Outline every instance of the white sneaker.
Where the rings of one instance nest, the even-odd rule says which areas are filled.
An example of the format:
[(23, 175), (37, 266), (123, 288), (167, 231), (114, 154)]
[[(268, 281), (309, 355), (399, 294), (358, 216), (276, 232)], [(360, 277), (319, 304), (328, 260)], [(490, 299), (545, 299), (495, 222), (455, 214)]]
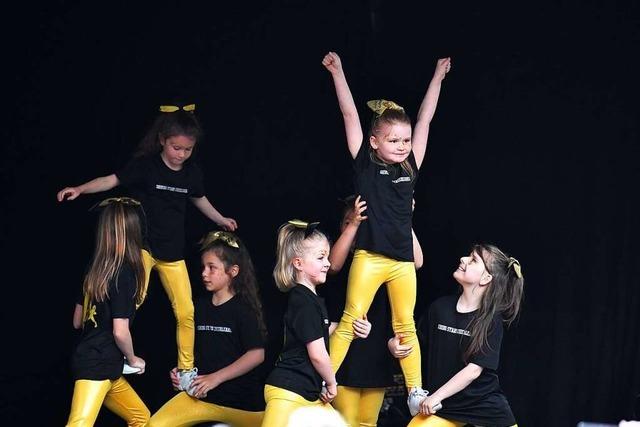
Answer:
[(125, 360), (122, 373), (126, 375), (129, 374), (137, 373), (141, 371), (141, 368), (137, 367), (134, 367), (130, 366)]
[(186, 392), (191, 396), (193, 396), (193, 390), (191, 386), (197, 375), (198, 369), (195, 367), (189, 370), (178, 370), (177, 374), (179, 382), (178, 389)]
[(420, 410), (420, 405), (424, 400), (428, 396), (429, 392), (419, 387), (414, 387), (410, 389), (408, 395), (407, 402), (411, 416), (414, 416), (418, 414)]

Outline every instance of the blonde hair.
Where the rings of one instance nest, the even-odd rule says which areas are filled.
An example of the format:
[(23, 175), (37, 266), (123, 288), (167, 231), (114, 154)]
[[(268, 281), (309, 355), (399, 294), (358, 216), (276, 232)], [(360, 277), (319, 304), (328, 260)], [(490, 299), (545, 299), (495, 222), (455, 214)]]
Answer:
[(285, 223), (279, 227), (276, 252), (277, 261), (273, 271), (273, 275), (276, 285), (281, 292), (288, 292), (297, 284), (296, 271), (292, 263), (294, 258), (303, 256), (308, 248), (307, 244), (311, 241), (316, 240), (323, 240), (328, 241), (327, 237), (321, 231), (314, 229), (309, 235), (305, 237), (306, 229), (294, 225), (290, 223)]

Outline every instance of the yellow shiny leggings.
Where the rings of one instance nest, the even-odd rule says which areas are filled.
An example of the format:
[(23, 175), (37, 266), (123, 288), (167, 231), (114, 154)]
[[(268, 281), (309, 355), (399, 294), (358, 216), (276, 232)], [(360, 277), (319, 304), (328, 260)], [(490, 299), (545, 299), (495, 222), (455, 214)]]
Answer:
[(188, 395), (184, 392), (181, 392), (163, 405), (151, 418), (147, 427), (186, 427), (210, 421), (218, 421), (229, 425), (232, 427), (256, 427), (261, 425), (264, 413), (263, 411), (256, 412), (230, 408), (199, 400)]
[(399, 360), (405, 380), (405, 384), (409, 388), (422, 385), (421, 368), (421, 354), (413, 316), (416, 298), (416, 279), (414, 263), (398, 261), (376, 253), (358, 249), (354, 255), (349, 275), (344, 313), (337, 328), (331, 336), (330, 341), (330, 355), (333, 369), (337, 372), (345, 357), (354, 336), (352, 323), (355, 319), (360, 318), (367, 312), (380, 285), (386, 283), (392, 314), (392, 326), (395, 333), (403, 333), (402, 344), (407, 344), (413, 346), (413, 351), (406, 357)]
[(142, 400), (124, 378), (120, 377), (116, 380), (104, 380), (100, 381), (86, 380), (76, 380), (73, 395), (70, 414), (66, 425), (76, 427), (93, 426), (103, 403), (106, 407), (126, 421), (128, 426), (134, 427), (145, 426), (149, 419), (150, 412)]
[(151, 270), (155, 268), (158, 273), (160, 280), (171, 303), (177, 323), (176, 338), (178, 350), (178, 369), (190, 369), (194, 367), (194, 308), (192, 298), (191, 287), (185, 261), (183, 260), (168, 262), (155, 259), (144, 249), (142, 253), (145, 270), (145, 283), (144, 296), (147, 292)]
[[(289, 421), (290, 417), (297, 409), (311, 407), (318, 410), (329, 418), (339, 417), (336, 412), (330, 404), (324, 404), (322, 401), (318, 400), (312, 402), (295, 393), (288, 390), (269, 385), (265, 385), (264, 397), (265, 396), (266, 407), (262, 424), (263, 427), (286, 427), (290, 426)], [(316, 425), (325, 425), (319, 423)], [(322, 421), (317, 419), (314, 421)], [(315, 424), (309, 423), (308, 425)]]
[[(458, 422), (444, 419), (435, 415), (426, 416), (422, 415), (417, 415), (410, 422), (407, 427), (462, 427), (468, 424), (463, 422)], [(517, 423), (515, 425), (511, 427), (517, 427)]]
[(385, 388), (359, 388), (342, 386), (338, 386), (338, 394), (332, 403), (334, 408), (341, 414), (346, 421), (349, 427), (376, 427), (379, 414), (384, 398), (385, 392)]

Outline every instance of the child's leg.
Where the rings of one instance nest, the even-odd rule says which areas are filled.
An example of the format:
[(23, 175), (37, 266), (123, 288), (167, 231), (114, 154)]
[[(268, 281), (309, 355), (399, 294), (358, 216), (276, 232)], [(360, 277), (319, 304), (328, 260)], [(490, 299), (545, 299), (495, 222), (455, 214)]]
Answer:
[(425, 415), (417, 415), (410, 422), (407, 427), (463, 427), (466, 423), (452, 421), (441, 418), (435, 415), (423, 416)]
[(330, 417), (338, 416), (330, 404), (324, 404), (319, 400), (312, 402), (293, 392), (280, 388), (269, 385), (265, 385), (265, 397), (266, 407), (262, 424), (263, 427), (289, 427), (289, 419), (294, 412), (301, 408), (313, 408), (318, 410)]
[(417, 338), (415, 324), (413, 315), (415, 306), (416, 296), (416, 277), (414, 264), (410, 262), (399, 262), (397, 261), (387, 282), (387, 288), (392, 314), (392, 324), (394, 333), (403, 333), (402, 344), (407, 344), (413, 346), (413, 351), (406, 357), (399, 360), (407, 388), (422, 386), (421, 369), (421, 357), (420, 346)]
[(124, 419), (129, 427), (142, 427), (146, 425), (150, 417), (150, 411), (134, 390), (124, 378), (120, 378), (112, 382), (111, 387), (106, 396), (104, 402), (105, 406), (117, 415)]
[(356, 250), (354, 255), (349, 274), (344, 312), (339, 324), (330, 338), (330, 354), (333, 370), (337, 372), (347, 353), (354, 336), (353, 321), (360, 318), (367, 312), (380, 285), (385, 282), (389, 272), (389, 266), (396, 261), (384, 256), (363, 250)]
[(384, 388), (362, 388), (359, 405), (359, 427), (375, 427), (377, 424), (378, 416), (384, 400), (385, 390)]
[(199, 400), (188, 395), (184, 392), (178, 394), (160, 408), (151, 418), (147, 427), (187, 427), (210, 421), (218, 421), (227, 423), (234, 427), (255, 427), (261, 425), (264, 412), (257, 412), (245, 411), (221, 406)]
[(150, 278), (151, 271), (157, 262), (155, 260), (148, 251), (142, 249), (142, 257), (144, 268), (145, 277), (143, 290), (142, 292), (143, 298), (143, 302), (146, 297), (148, 289)]
[(100, 381), (84, 380), (76, 380), (75, 382), (70, 413), (66, 426), (71, 427), (76, 427), (93, 426), (97, 417), (105, 397), (111, 386), (111, 381), (107, 380)]
[(156, 267), (161, 281), (171, 303), (177, 323), (176, 339), (178, 350), (178, 369), (185, 370), (194, 368), (194, 307), (192, 299), (191, 288), (187, 268), (184, 260), (180, 260), (173, 262), (158, 261)]
[(359, 427), (359, 420), (358, 413), (360, 402), (360, 396), (362, 389), (358, 388), (342, 386), (338, 386), (338, 392), (336, 398), (332, 401), (332, 406), (340, 413), (347, 423), (348, 427)]

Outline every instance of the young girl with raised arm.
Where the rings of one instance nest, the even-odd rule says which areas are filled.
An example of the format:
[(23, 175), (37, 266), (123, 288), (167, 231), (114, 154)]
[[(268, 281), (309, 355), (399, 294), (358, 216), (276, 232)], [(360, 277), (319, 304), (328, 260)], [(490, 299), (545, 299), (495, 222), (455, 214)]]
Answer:
[(201, 170), (190, 159), (195, 145), (201, 134), (201, 127), (194, 113), (195, 104), (183, 106), (161, 105), (159, 115), (141, 142), (133, 159), (125, 168), (113, 174), (97, 178), (76, 187), (66, 187), (57, 194), (58, 201), (73, 200), (82, 194), (107, 191), (121, 184), (129, 188), (136, 199), (140, 200), (145, 210), (147, 223), (146, 247), (142, 254), (145, 267), (145, 282), (142, 294), (144, 300), (151, 270), (155, 268), (171, 303), (177, 323), (176, 336), (178, 351), (178, 368), (181, 381), (180, 389), (186, 389), (197, 373), (194, 364), (193, 348), (194, 344), (193, 307), (191, 288), (183, 253), (186, 200), (190, 201), (206, 216), (224, 229), (235, 231), (237, 224), (233, 219), (223, 217), (211, 204), (205, 195)]
[[(209, 421), (220, 421), (232, 427), (255, 427), (260, 425), (264, 414), (263, 381), (257, 369), (264, 360), (266, 332), (253, 264), (246, 248), (238, 237), (229, 232), (218, 231), (207, 234), (201, 244), (202, 278), (205, 287), (211, 294), (195, 303), (195, 323), (196, 327), (195, 354), (199, 372), (188, 391), (179, 393), (155, 413), (149, 423), (149, 427), (186, 427)], [(169, 373), (174, 387), (179, 387), (176, 368)]]
[(329, 321), (324, 301), (316, 294), (316, 287), (324, 283), (330, 266), (328, 259), (330, 248), (328, 238), (317, 229), (317, 223), (307, 223), (296, 219), (284, 224), (279, 228), (277, 246), (277, 262), (273, 274), (278, 289), (289, 293), (287, 307), (284, 317), (284, 344), (273, 370), (267, 379), (264, 391), (266, 406), (263, 427), (286, 427), (290, 416), (298, 408), (312, 406), (334, 411), (329, 403), (335, 398), (337, 391), (335, 375), (329, 357)]
[[(419, 323), (420, 334), (427, 339), (427, 386), (435, 391), (420, 403), (420, 414), (414, 417), (409, 427), (460, 427), (467, 424), (497, 427), (513, 426), (516, 422), (508, 402), (500, 386), (497, 374), (504, 324), (509, 325), (518, 315), (523, 294), (524, 281), (520, 263), (493, 245), (479, 244), (473, 247), (470, 254), (461, 258), (460, 263), (452, 275), (461, 287), (461, 293), (440, 298), (429, 307), (428, 318)], [(399, 358), (408, 350), (398, 351), (398, 340), (391, 339), (389, 343), (390, 351)]]
[(367, 139), (363, 144), (363, 136), (358, 113), (347, 83), (340, 59), (336, 53), (330, 52), (323, 58), (323, 64), (332, 75), (345, 126), (348, 148), (354, 160), (356, 191), (367, 203), (367, 219), (358, 230), (354, 255), (349, 276), (344, 314), (336, 331), (331, 338), (331, 357), (334, 370), (339, 368), (354, 337), (352, 323), (366, 313), (379, 286), (386, 282), (391, 307), (393, 331), (403, 336), (403, 343), (415, 347), (410, 355), (400, 361), (409, 395), (408, 402), (411, 414), (417, 413), (419, 403), (426, 394), (422, 389), (419, 346), (416, 336), (413, 314), (416, 297), (416, 281), (412, 237), (412, 198), (418, 172), (425, 155), (430, 123), (435, 111), (442, 82), (451, 65), (450, 58), (438, 59), (435, 71), (419, 110), (416, 124), (412, 132), (410, 120), (402, 108), (393, 102), (384, 100), (371, 101), (367, 104), (375, 113)]
[[(388, 334), (391, 318), (386, 288), (380, 286), (365, 317), (370, 322), (362, 323), (364, 319), (357, 319), (354, 323), (355, 335), (363, 339), (356, 339), (352, 344), (342, 365), (336, 374), (338, 385), (338, 394), (332, 404), (342, 415), (350, 427), (363, 427), (376, 426), (385, 395), (385, 387), (394, 386), (393, 374), (395, 365), (391, 356), (386, 350)], [(350, 196), (344, 200), (345, 206), (340, 226), (341, 234), (334, 244), (329, 257), (331, 264), (329, 275), (336, 275), (329, 278), (328, 291), (328, 306), (332, 327), (336, 327), (343, 312), (346, 292), (347, 276), (352, 259), (356, 233), (361, 223), (366, 220), (366, 203), (360, 197)], [(423, 254), (419, 243), (414, 233), (414, 262), (417, 270), (422, 266)]]
[(135, 354), (130, 330), (137, 304), (141, 302), (144, 282), (144, 268), (141, 256), (142, 236), (138, 211), (140, 203), (130, 198), (111, 198), (100, 203), (101, 212), (97, 229), (95, 250), (91, 264), (84, 280), (82, 297), (76, 306), (72, 323), (76, 329), (83, 328), (72, 358), (72, 370), (75, 381), (72, 402), (67, 426), (93, 426), (103, 403), (109, 409), (124, 419), (129, 426), (145, 426), (150, 416), (149, 410), (122, 375), (125, 361), (140, 374), (145, 371), (145, 361)]

